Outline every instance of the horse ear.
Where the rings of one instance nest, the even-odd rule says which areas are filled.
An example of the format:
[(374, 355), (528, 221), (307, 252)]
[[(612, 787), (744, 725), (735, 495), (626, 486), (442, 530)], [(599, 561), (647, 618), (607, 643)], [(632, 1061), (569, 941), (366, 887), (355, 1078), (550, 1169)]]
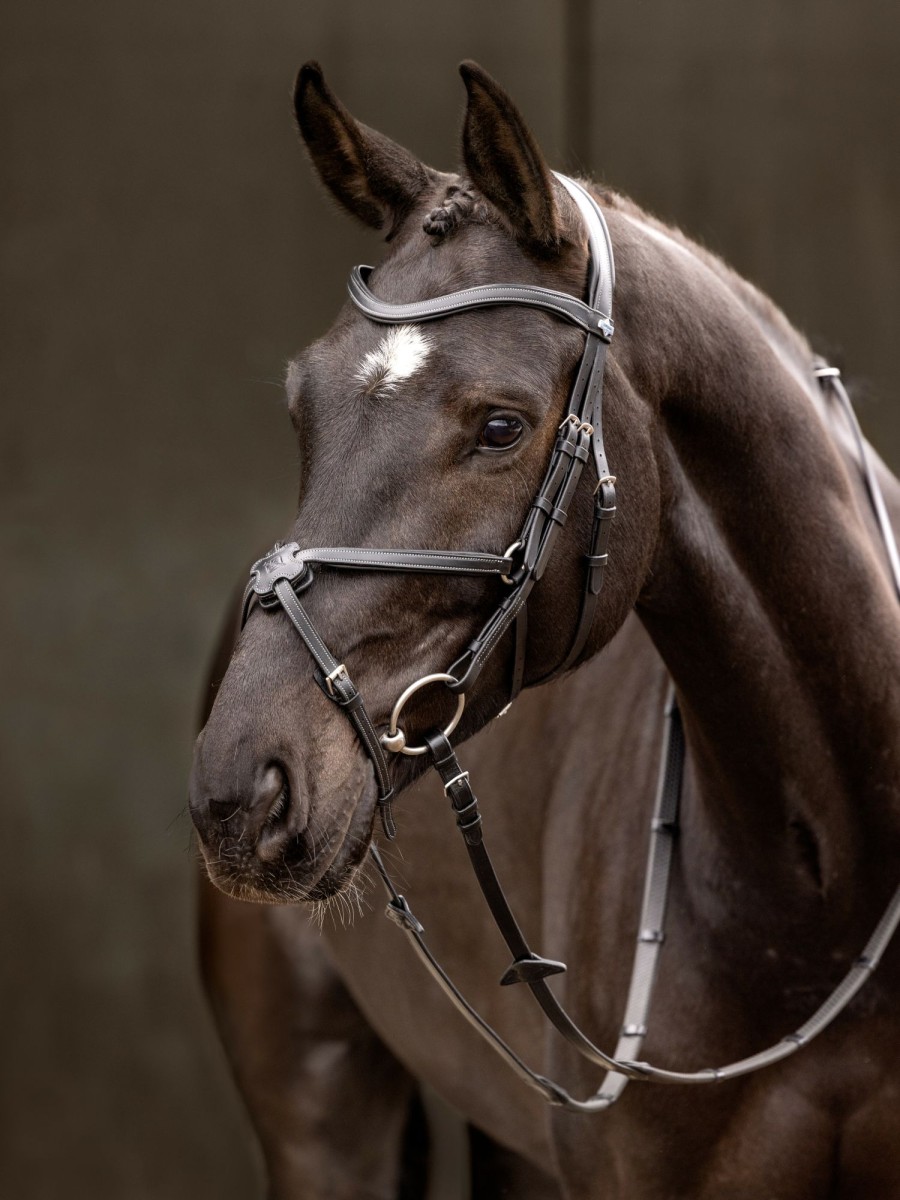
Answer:
[(464, 61), (459, 69), (469, 95), (463, 134), (463, 154), (465, 166), (470, 179), (507, 220), (515, 237), (530, 251), (546, 256), (559, 248), (562, 229), (554, 194), (552, 176), (537, 143), (511, 99), (492, 77), (473, 61)]
[(408, 151), (380, 133), (357, 121), (327, 86), (319, 63), (309, 61), (299, 70), (294, 91), (294, 106), (298, 127), (319, 177), (343, 207), (366, 224), (390, 235), (419, 196), (432, 183), (432, 173)]

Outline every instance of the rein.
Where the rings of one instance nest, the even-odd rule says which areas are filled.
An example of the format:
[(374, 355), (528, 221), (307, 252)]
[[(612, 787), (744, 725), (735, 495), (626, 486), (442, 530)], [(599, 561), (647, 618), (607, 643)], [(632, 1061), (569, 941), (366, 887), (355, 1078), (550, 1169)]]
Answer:
[[(629, 1080), (694, 1084), (715, 1082), (747, 1074), (792, 1055), (830, 1024), (871, 976), (900, 921), (900, 887), (850, 971), (806, 1023), (771, 1047), (722, 1067), (689, 1072), (668, 1070), (636, 1059), (643, 1044), (661, 946), (686, 751), (682, 721), (671, 684), (666, 707), (666, 723), (639, 928), (624, 1019), (613, 1055), (605, 1053), (571, 1019), (545, 980), (567, 966), (534, 953), (513, 914), (486, 848), (478, 801), (449, 741), (464, 711), (466, 694), (506, 632), (513, 628), (514, 655), (507, 710), (521, 689), (524, 678), (528, 597), (545, 571), (586, 463), (592, 458), (596, 474), (593, 522), (578, 620), (566, 656), (542, 683), (572, 668), (587, 642), (603, 580), (611, 522), (615, 515), (615, 477), (610, 474), (602, 436), (602, 391), (606, 351), (614, 331), (611, 314), (615, 272), (611, 243), (603, 213), (592, 196), (576, 181), (556, 175), (578, 206), (587, 227), (590, 250), (587, 303), (565, 293), (530, 285), (483, 285), (416, 303), (392, 304), (381, 300), (369, 289), (370, 267), (354, 268), (348, 286), (351, 301), (372, 321), (391, 324), (422, 322), (493, 305), (525, 305), (546, 311), (582, 330), (587, 337), (570, 398), (543, 481), (516, 540), (502, 555), (473, 551), (336, 548), (303, 549), (296, 543), (280, 545), (254, 565), (243, 603), (242, 626), (254, 605), (284, 611), (316, 662), (315, 680), (326, 696), (345, 711), (373, 765), (384, 833), (391, 841), (396, 835), (391, 806), (393, 790), (386, 754), (430, 755), (455, 815), (476, 879), (512, 958), (500, 986), (525, 983), (556, 1030), (585, 1058), (607, 1070), (598, 1091), (582, 1100), (529, 1067), (463, 996), (424, 940), (424, 929), (394, 884), (374, 843), (369, 852), (389, 896), (386, 915), (404, 931), (420, 959), (458, 1010), (519, 1077), (552, 1104), (583, 1113), (603, 1111), (618, 1100)], [(509, 590), (476, 637), (446, 672), (424, 676), (407, 687), (394, 705), (387, 731), (378, 735), (346, 667), (323, 642), (299, 598), (314, 581), (314, 568), (500, 577)], [(818, 360), (813, 369), (824, 392), (838, 400), (855, 440), (861, 470), (887, 552), (895, 589), (900, 599), (900, 559), (884, 502), (851, 401), (836, 369)], [(439, 682), (457, 696), (456, 712), (444, 730), (427, 734), (423, 745), (410, 746), (399, 722), (405, 704), (416, 691)]]

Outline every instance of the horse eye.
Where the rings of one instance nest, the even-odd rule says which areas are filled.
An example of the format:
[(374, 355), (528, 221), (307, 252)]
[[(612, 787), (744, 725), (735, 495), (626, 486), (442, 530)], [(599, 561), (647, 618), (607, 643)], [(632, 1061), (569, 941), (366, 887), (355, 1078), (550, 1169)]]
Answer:
[(478, 443), (480, 447), (495, 450), (504, 450), (512, 447), (518, 442), (523, 432), (523, 423), (515, 417), (507, 416), (497, 416), (491, 418), (484, 426), (479, 436)]

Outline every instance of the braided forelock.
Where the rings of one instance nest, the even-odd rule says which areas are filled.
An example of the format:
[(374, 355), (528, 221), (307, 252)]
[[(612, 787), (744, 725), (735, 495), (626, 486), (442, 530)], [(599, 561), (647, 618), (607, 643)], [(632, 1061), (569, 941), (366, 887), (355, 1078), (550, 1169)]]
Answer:
[(441, 239), (449, 237), (464, 224), (469, 222), (484, 223), (489, 219), (489, 210), (482, 198), (477, 194), (468, 180), (461, 180), (459, 184), (449, 186), (444, 201), (430, 212), (423, 223), (423, 230), (427, 235)]

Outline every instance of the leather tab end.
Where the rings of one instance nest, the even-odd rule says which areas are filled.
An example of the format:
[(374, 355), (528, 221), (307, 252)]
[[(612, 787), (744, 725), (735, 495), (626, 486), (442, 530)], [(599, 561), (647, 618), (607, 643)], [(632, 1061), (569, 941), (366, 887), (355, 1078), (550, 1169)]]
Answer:
[(403, 929), (420, 934), (424, 933), (424, 928), (412, 912), (404, 896), (398, 895), (386, 905), (385, 915), (394, 923)]
[(391, 795), (378, 801), (378, 808), (385, 837), (390, 841), (395, 841), (397, 832), (392, 810)]
[(549, 960), (533, 954), (528, 957), (515, 960), (502, 977), (500, 981), (501, 986), (508, 986), (518, 983), (530, 983), (552, 975), (564, 973), (567, 969), (566, 964), (553, 960)]

